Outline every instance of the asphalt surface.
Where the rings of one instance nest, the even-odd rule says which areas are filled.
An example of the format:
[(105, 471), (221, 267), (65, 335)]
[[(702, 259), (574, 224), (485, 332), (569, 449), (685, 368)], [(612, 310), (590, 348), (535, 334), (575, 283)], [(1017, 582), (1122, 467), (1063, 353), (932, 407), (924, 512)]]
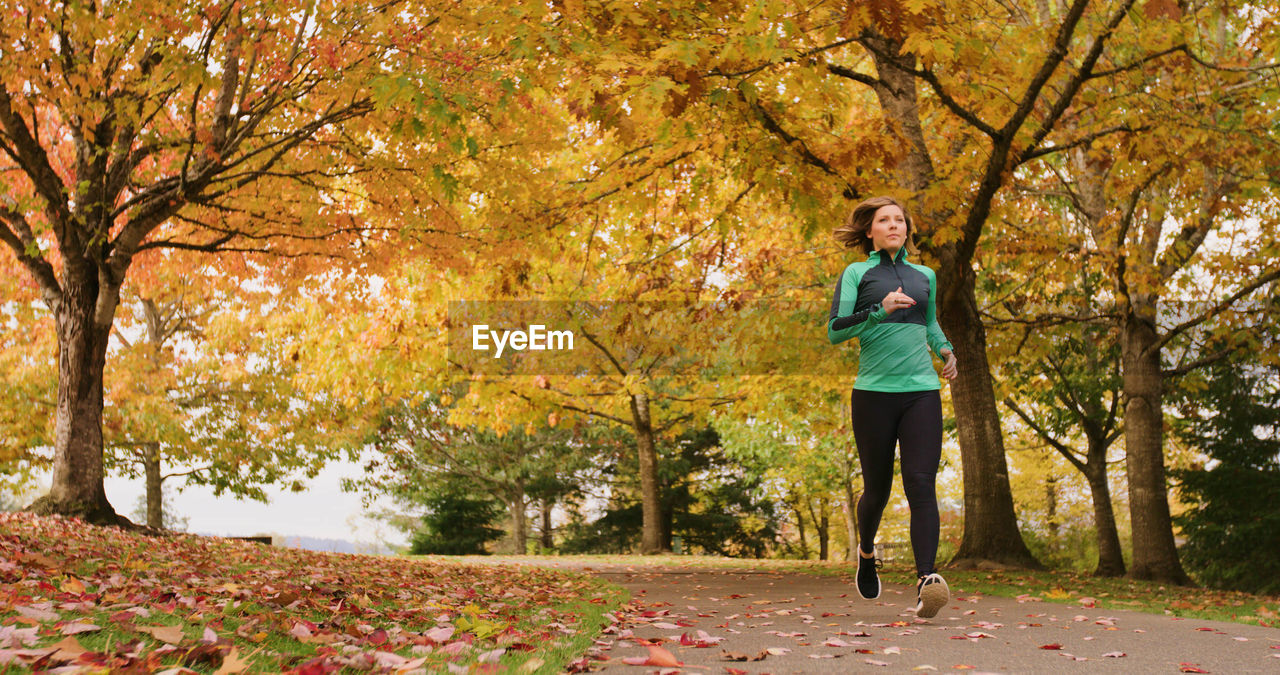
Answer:
[[(791, 573), (548, 562), (548, 566), (566, 568), (597, 575), (632, 591), (633, 607), (595, 646), (592, 663), (604, 673), (834, 673), (939, 672), (994, 673), (1118, 672), (1135, 673), (1280, 673), (1280, 629), (1157, 615), (1107, 608), (971, 595), (952, 585), (952, 600), (934, 619), (917, 619), (910, 610), (915, 604), (914, 586), (895, 585), (893, 577), (883, 576), (884, 590), (878, 600), (863, 600), (851, 584), (838, 578)], [(682, 665), (631, 665), (623, 659), (644, 660), (653, 656), (645, 641), (654, 642)]]

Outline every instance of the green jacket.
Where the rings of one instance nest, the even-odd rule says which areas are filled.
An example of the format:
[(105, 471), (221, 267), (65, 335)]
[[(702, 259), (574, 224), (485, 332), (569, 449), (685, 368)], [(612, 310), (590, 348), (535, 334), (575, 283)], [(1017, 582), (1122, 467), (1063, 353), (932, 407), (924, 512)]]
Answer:
[[(837, 280), (828, 321), (828, 338), (833, 345), (857, 337), (860, 344), (859, 365), (854, 387), (859, 390), (889, 392), (940, 390), (940, 381), (929, 353), (930, 349), (941, 358), (942, 349), (953, 349), (936, 320), (936, 275), (930, 268), (908, 262), (904, 246), (893, 260), (877, 251), (870, 253), (867, 260), (849, 264)], [(888, 314), (880, 304), (885, 296), (899, 288), (917, 302), (914, 306)]]

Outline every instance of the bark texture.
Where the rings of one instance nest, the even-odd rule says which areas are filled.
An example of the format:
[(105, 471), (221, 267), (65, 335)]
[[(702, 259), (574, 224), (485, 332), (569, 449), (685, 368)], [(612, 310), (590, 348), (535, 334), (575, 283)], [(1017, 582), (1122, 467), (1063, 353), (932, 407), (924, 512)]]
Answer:
[[(128, 522), (117, 514), (105, 496), (104, 484), (102, 416), (103, 404), (103, 381), (108, 340), (118, 289), (102, 289), (93, 270), (86, 265), (68, 262), (66, 279), (60, 300), (54, 307), (59, 346), (59, 380), (55, 424), (54, 465), (50, 492), (32, 504), (28, 509), (41, 514), (59, 514), (78, 517), (94, 524), (117, 525)], [(105, 322), (98, 321), (100, 301), (110, 309)], [(100, 298), (104, 291), (108, 297)]]
[(642, 498), (642, 530), (641, 553), (646, 555), (659, 553), (664, 550), (664, 543), (659, 488), (657, 472), (657, 455), (655, 441), (655, 436), (650, 417), (648, 396), (644, 392), (631, 395), (631, 406), (637, 442)]
[(1124, 323), (1122, 357), (1125, 400), (1125, 432), (1130, 513), (1132, 527), (1133, 553), (1129, 575), (1134, 579), (1155, 580), (1185, 585), (1191, 582), (1180, 563), (1173, 536), (1163, 452), (1163, 411), (1162, 406), (1163, 382), (1155, 321), (1156, 305), (1154, 300), (1134, 299)]

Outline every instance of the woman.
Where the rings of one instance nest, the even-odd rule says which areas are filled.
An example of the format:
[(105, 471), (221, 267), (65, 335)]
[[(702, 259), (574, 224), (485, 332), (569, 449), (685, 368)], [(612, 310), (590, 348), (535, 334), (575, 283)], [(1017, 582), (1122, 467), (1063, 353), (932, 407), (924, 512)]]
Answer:
[(934, 567), (940, 530), (935, 485), (941, 450), (942, 426), (939, 380), (929, 353), (930, 349), (945, 362), (941, 374), (950, 381), (958, 374), (954, 354), (935, 318), (936, 278), (932, 269), (906, 261), (907, 252), (917, 253), (912, 240), (913, 224), (903, 205), (891, 197), (874, 197), (856, 206), (846, 224), (835, 230), (835, 238), (848, 248), (860, 247), (869, 254), (866, 261), (849, 264), (837, 281), (828, 321), (828, 337), (832, 345), (857, 337), (860, 345), (859, 367), (852, 393), (852, 425), (865, 487), (856, 507), (859, 534), (858, 591), (866, 600), (880, 597), (879, 560), (874, 557), (874, 539), (891, 490), (895, 445), (900, 445), (901, 475), (910, 508), (911, 542), (917, 570), (917, 617), (933, 618), (949, 599), (949, 587)]

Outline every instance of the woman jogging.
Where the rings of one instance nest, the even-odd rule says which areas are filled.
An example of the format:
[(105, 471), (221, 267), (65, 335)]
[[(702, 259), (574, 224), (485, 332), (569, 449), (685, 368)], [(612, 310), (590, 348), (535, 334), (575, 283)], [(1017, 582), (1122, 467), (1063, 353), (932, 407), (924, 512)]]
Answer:
[(910, 506), (910, 535), (917, 573), (917, 617), (933, 618), (949, 599), (949, 587), (934, 567), (940, 531), (935, 486), (941, 451), (942, 423), (939, 380), (929, 353), (930, 349), (945, 362), (941, 375), (951, 381), (958, 372), (952, 348), (935, 319), (936, 277), (930, 268), (907, 261), (907, 252), (915, 253), (912, 221), (902, 204), (890, 197), (873, 197), (856, 206), (846, 224), (836, 229), (834, 235), (846, 248), (863, 248), (869, 258), (848, 265), (837, 281), (828, 321), (828, 337), (832, 345), (857, 337), (860, 345), (859, 367), (852, 393), (852, 425), (865, 488), (856, 506), (859, 546), (857, 588), (862, 598), (873, 599), (880, 595), (879, 560), (874, 557), (874, 539), (891, 491), (895, 445), (900, 445), (902, 483)]

